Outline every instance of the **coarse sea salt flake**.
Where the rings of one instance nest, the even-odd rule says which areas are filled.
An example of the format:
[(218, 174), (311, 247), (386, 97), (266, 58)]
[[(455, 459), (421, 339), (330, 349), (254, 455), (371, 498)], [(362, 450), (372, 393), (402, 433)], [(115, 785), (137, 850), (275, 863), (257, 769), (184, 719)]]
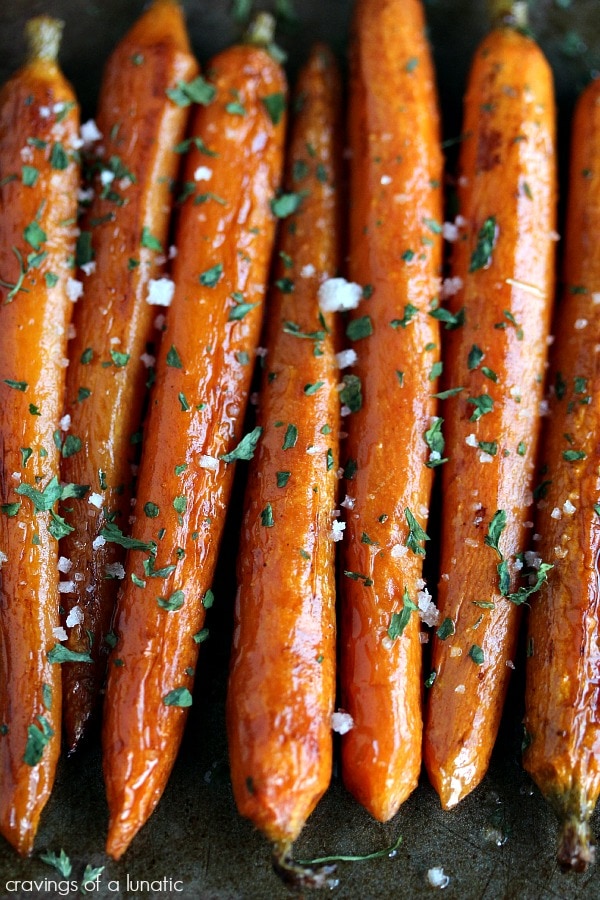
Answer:
[(350, 348), (339, 352), (335, 356), (338, 368), (343, 369), (356, 364), (358, 358), (356, 351)]
[(573, 515), (576, 510), (576, 508), (568, 498), (563, 505), (563, 512), (568, 515)]
[(80, 135), (83, 142), (87, 144), (92, 143), (101, 139), (102, 135), (93, 119), (90, 119), (81, 125), (80, 130)]
[(104, 498), (101, 493), (93, 492), (88, 497), (88, 503), (94, 506), (99, 509), (101, 509), (103, 504)]
[(310, 263), (303, 266), (300, 272), (301, 277), (306, 278), (314, 276), (316, 272), (315, 266)]
[(55, 639), (59, 641), (63, 641), (68, 639), (68, 635), (66, 631), (63, 627), (59, 626), (52, 629), (52, 633)]
[(419, 610), (419, 615), (421, 619), (426, 625), (433, 626), (439, 622), (440, 612), (433, 601), (430, 593), (429, 593), (426, 588), (417, 592), (417, 603)]
[(84, 287), (82, 282), (72, 278), (68, 278), (67, 282), (66, 291), (68, 297), (71, 302), (75, 302), (82, 296)]
[(101, 535), (99, 535), (93, 540), (92, 545), (93, 549), (96, 550), (106, 544), (106, 539)]
[(444, 222), (442, 226), (442, 235), (445, 240), (449, 242), (455, 242), (458, 238), (458, 228), (456, 224), (449, 222)]
[(105, 574), (110, 577), (122, 580), (125, 576), (125, 570), (123, 565), (119, 561), (114, 563), (110, 563), (105, 565)]
[(75, 589), (75, 582), (71, 580), (63, 581), (59, 582), (58, 587), (58, 593), (73, 593)]
[(84, 621), (84, 617), (82, 609), (77, 605), (70, 610), (65, 623), (67, 627), (73, 627), (80, 624)]
[(69, 414), (65, 414), (59, 421), (59, 426), (60, 430), (64, 431), (68, 431), (71, 426), (71, 417)]
[(558, 507), (554, 507), (550, 515), (552, 517), (551, 518), (559, 520), (561, 517), (561, 512), (559, 508)]
[(586, 328), (588, 324), (588, 320), (584, 318), (580, 318), (575, 321), (574, 326), (575, 330), (582, 330)]
[(357, 308), (362, 297), (362, 287), (356, 283), (350, 282), (343, 278), (330, 278), (321, 284), (318, 291), (318, 300), (320, 308), (323, 312), (331, 312), (348, 310)]
[(200, 455), (198, 462), (199, 467), (211, 471), (218, 471), (220, 462), (218, 458), (208, 455)]
[(140, 360), (146, 368), (150, 368), (155, 364), (156, 360), (155, 356), (147, 353), (143, 353), (140, 357)]
[(57, 567), (59, 572), (66, 574), (71, 570), (73, 564), (71, 560), (63, 556), (59, 556)]
[(175, 285), (171, 279), (165, 277), (157, 279), (150, 279), (148, 285), (148, 293), (145, 301), (150, 305), (154, 305), (164, 307), (170, 307), (174, 295)]
[(350, 714), (341, 710), (339, 710), (331, 714), (331, 726), (332, 730), (341, 735), (345, 734), (354, 727), (354, 720)]
[(405, 556), (408, 551), (408, 549), (405, 545), (401, 544), (396, 544), (391, 547), (390, 554), (394, 559), (399, 559)]
[(444, 873), (443, 867), (431, 867), (427, 873), (427, 879), (429, 884), (433, 887), (443, 889), (448, 885), (450, 880), (449, 876)]
[(332, 523), (332, 527), (329, 533), (330, 539), (335, 542), (343, 540), (344, 533), (347, 523), (335, 520)]
[(209, 181), (212, 177), (213, 173), (212, 169), (206, 166), (199, 166), (194, 173), (194, 181)]

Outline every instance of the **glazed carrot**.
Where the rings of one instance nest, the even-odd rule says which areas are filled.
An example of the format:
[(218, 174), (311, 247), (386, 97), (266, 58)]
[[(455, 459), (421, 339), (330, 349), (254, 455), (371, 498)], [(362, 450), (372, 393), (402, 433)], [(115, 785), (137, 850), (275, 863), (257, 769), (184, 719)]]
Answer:
[[(442, 534), (438, 603), (442, 621), (434, 640), (432, 666), (436, 677), (430, 692), (425, 725), (424, 755), (427, 771), (444, 808), (450, 808), (477, 786), (486, 772), (499, 725), (510, 672), (514, 665), (520, 608), (534, 588), (521, 578), (529, 570), (522, 557), (532, 535), (534, 473), (553, 286), (555, 203), (554, 96), (550, 69), (535, 41), (506, 22), (491, 31), (476, 52), (468, 82), (459, 167), (459, 208), (463, 221), (452, 259), (453, 289), (449, 310), (463, 323), (448, 334), (444, 349), (446, 462), (442, 474)], [(545, 566), (537, 571), (537, 586), (545, 578)]]
[(328, 48), (315, 46), (297, 81), (298, 110), (288, 153), (288, 197), (302, 197), (299, 209), (282, 224), (276, 279), (269, 298), (265, 364), (257, 421), (263, 433), (249, 471), (238, 560), (238, 589), (227, 712), (232, 785), (238, 809), (258, 827), (284, 857), (330, 782), (332, 762), (331, 718), (335, 696), (335, 584), (333, 535), (338, 463), (339, 399), (336, 387), (340, 377), (335, 357), (335, 313), (320, 311), (317, 293), (321, 282), (336, 273), (339, 263), (339, 152), (341, 88), (336, 63)]
[(551, 353), (550, 386), (550, 414), (544, 430), (542, 476), (545, 493), (538, 506), (536, 528), (542, 537), (535, 551), (554, 566), (548, 577), (548, 589), (532, 603), (529, 624), (525, 726), (531, 742), (524, 756), (524, 765), (557, 812), (562, 825), (558, 859), (563, 866), (583, 871), (594, 858), (589, 820), (600, 793), (600, 712), (597, 699), (598, 663), (600, 656), (598, 628), (599, 606), (597, 562), (600, 551), (598, 465), (598, 437), (600, 426), (600, 385), (596, 363), (600, 329), (600, 255), (597, 238), (600, 227), (600, 81), (590, 84), (577, 104), (572, 133), (572, 152), (564, 262), (564, 288), (555, 321), (556, 342)]
[(64, 394), (67, 330), (73, 306), (68, 297), (75, 241), (79, 163), (72, 150), (79, 138), (79, 111), (75, 95), (59, 69), (57, 58), (63, 23), (48, 17), (30, 20), (26, 32), (30, 48), (28, 61), (0, 90), (0, 382), (0, 632), (0, 833), (23, 855), (31, 852), (42, 809), (50, 796), (60, 747), (61, 667), (63, 648), (58, 642), (60, 625), (58, 597), (58, 540), (67, 530), (56, 510), (58, 497), (81, 492), (76, 486), (59, 486), (59, 456), (54, 437), (58, 433)]
[[(157, 378), (147, 423), (127, 572), (117, 611), (118, 640), (109, 670), (103, 731), (104, 769), (110, 814), (107, 853), (118, 859), (158, 802), (171, 770), (182, 735), (193, 684), (198, 647), (206, 634), (203, 628), (206, 607), (212, 603), (211, 583), (234, 471), (233, 459), (251, 456), (255, 435), (239, 443), (261, 321), (263, 298), (276, 220), (271, 206), (281, 175), (286, 85), (281, 67), (262, 48), (248, 44), (232, 47), (214, 58), (210, 65), (214, 96), (210, 105), (197, 109), (191, 132), (210, 149), (211, 157), (192, 146), (185, 170), (187, 181), (202, 167), (208, 190), (187, 200), (182, 209), (176, 237), (178, 251), (173, 270), (175, 292), (157, 363)], [(116, 525), (109, 523), (102, 532), (108, 540), (122, 540)]]
[(64, 724), (68, 749), (73, 751), (83, 735), (106, 673), (107, 643), (125, 551), (117, 543), (103, 543), (99, 533), (109, 520), (128, 532), (132, 475), (138, 447), (133, 439), (140, 426), (149, 358), (146, 346), (159, 338), (153, 324), (161, 303), (167, 303), (173, 290), (170, 282), (161, 278), (172, 199), (169, 192), (181, 156), (175, 151), (183, 137), (194, 88), (202, 89), (203, 81), (192, 81), (198, 69), (190, 50), (181, 9), (176, 0), (155, 0), (117, 47), (107, 65), (101, 92), (97, 123), (102, 136), (102, 152), (94, 163), (96, 193), (84, 223), (79, 249), (84, 294), (74, 315), (75, 336), (70, 346), (66, 410), (71, 420), (63, 450), (62, 479), (92, 486), (86, 502), (69, 503), (64, 516), (74, 529), (61, 546), (66, 572), (62, 602), (69, 649), (91, 655), (93, 664), (68, 663), (63, 670)]
[(436, 383), (440, 365), (438, 293), (441, 258), (441, 158), (436, 93), (422, 7), (416, 0), (359, 0), (355, 11), (349, 104), (351, 161), (350, 278), (363, 286), (364, 297), (351, 324), (358, 360), (345, 382), (341, 398), (347, 413), (347, 528), (342, 544), (341, 682), (342, 704), (354, 719), (354, 726), (342, 739), (343, 781), (362, 804), (379, 820), (387, 821), (416, 786), (421, 768), (421, 652), (417, 606), (427, 615), (430, 601), (422, 580), (423, 547), (433, 469), (442, 460), (435, 437)]

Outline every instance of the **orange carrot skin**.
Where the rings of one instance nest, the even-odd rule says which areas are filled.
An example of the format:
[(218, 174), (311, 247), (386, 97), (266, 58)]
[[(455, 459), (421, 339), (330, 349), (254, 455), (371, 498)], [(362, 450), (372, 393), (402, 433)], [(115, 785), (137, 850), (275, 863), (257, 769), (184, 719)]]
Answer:
[(350, 371), (362, 380), (362, 408), (342, 420), (348, 432), (346, 456), (356, 464), (356, 471), (345, 487), (354, 504), (348, 511), (342, 550), (341, 680), (342, 706), (352, 715), (355, 725), (342, 739), (342, 767), (345, 784), (374, 817), (382, 821), (391, 818), (417, 784), (421, 765), (421, 653), (418, 615), (412, 612), (401, 634), (392, 639), (388, 633), (402, 614), (406, 597), (416, 605), (422, 571), (422, 549), (408, 549), (409, 529), (406, 508), (425, 529), (433, 471), (427, 464), (430, 452), (424, 437), (435, 414), (436, 368), (440, 356), (439, 321), (431, 315), (438, 295), (441, 260), (442, 172), (436, 93), (422, 7), (416, 0), (361, 0), (355, 10), (349, 109), (349, 136), (351, 152), (350, 278), (367, 289), (355, 316), (370, 316), (374, 333), (354, 344), (359, 363)]
[[(502, 553), (510, 580), (510, 592), (517, 592), (519, 583), (514, 557), (527, 549), (532, 535), (532, 490), (553, 286), (554, 233), (556, 196), (554, 138), (555, 120), (551, 71), (534, 41), (507, 26), (491, 31), (476, 53), (467, 88), (460, 161), (459, 209), (465, 223), (454, 246), (452, 273), (463, 285), (449, 304), (455, 315), (464, 308), (464, 325), (450, 332), (444, 349), (445, 389), (463, 388), (444, 402), (447, 462), (442, 473), (442, 538), (438, 603), (446, 637), (435, 637), (431, 664), (437, 675), (430, 692), (425, 726), (424, 757), (428, 773), (445, 809), (453, 806), (477, 786), (487, 769), (499, 724), (516, 645), (521, 608), (501, 593), (498, 567)], [(488, 244), (481, 238), (487, 226)]]
[(523, 763), (564, 823), (558, 860), (567, 867), (583, 870), (594, 856), (589, 846), (588, 820), (600, 794), (600, 714), (597, 698), (598, 667), (600, 662), (597, 563), (600, 550), (598, 456), (597, 437), (600, 425), (600, 382), (597, 365), (597, 348), (600, 331), (600, 254), (597, 241), (600, 224), (600, 81), (590, 84), (578, 102), (573, 123), (572, 153), (564, 262), (564, 287), (555, 322), (556, 341), (551, 352), (549, 416), (545, 428), (541, 459), (547, 492), (538, 506), (536, 528), (542, 537), (535, 550), (553, 566), (544, 594), (532, 601), (529, 623), (525, 725), (530, 741)]
[(119, 580), (106, 576), (124, 561), (124, 549), (113, 542), (97, 546), (98, 535), (110, 516), (128, 532), (132, 475), (138, 445), (131, 441), (140, 425), (148, 372), (141, 358), (158, 334), (152, 325), (157, 314), (165, 311), (147, 302), (150, 279), (161, 277), (160, 251), (141, 244), (143, 229), (165, 248), (172, 200), (169, 191), (181, 157), (174, 150), (184, 136), (189, 107), (178, 106), (165, 93), (180, 81), (189, 82), (197, 73), (197, 65), (191, 53), (181, 9), (173, 0), (156, 0), (118, 45), (106, 67), (97, 121), (104, 149), (101, 170), (120, 173), (103, 190), (98, 172), (95, 197), (83, 228), (91, 233), (95, 271), (88, 276), (82, 273), (85, 294), (76, 307), (67, 383), (67, 411), (71, 418), (71, 434), (81, 439), (81, 450), (62, 459), (62, 479), (90, 485), (101, 507), (85, 501), (70, 502), (66, 518), (74, 530), (65, 540), (61, 550), (72, 566), (67, 576), (75, 591), (62, 595), (70, 649), (91, 654), (94, 663), (67, 663), (63, 675), (64, 723), (67, 746), (72, 752), (78, 744), (93, 711), (105, 676), (108, 647), (103, 641), (110, 628)]
[[(71, 149), (78, 139), (79, 113), (75, 95), (53, 59), (32, 59), (1, 88), (0, 101), (0, 278), (17, 288), (0, 287), (0, 559), (0, 726), (0, 832), (23, 856), (31, 852), (41, 813), (51, 792), (60, 745), (61, 667), (47, 658), (58, 639), (53, 632), (60, 624), (58, 604), (58, 541), (54, 535), (56, 504), (48, 501), (58, 483), (59, 459), (53, 436), (58, 429), (64, 394), (67, 330), (73, 307), (67, 296), (67, 281), (72, 276), (79, 163)], [(48, 487), (46, 511), (37, 512), (31, 497), (17, 492), (22, 486), (42, 492)], [(21, 281), (20, 269), (28, 269)]]
[[(199, 108), (192, 123), (192, 134), (202, 139), (215, 157), (192, 150), (186, 165), (186, 181), (201, 165), (211, 167), (210, 196), (200, 204), (188, 199), (181, 212), (176, 241), (178, 250), (173, 272), (176, 289), (157, 363), (157, 380), (149, 414), (140, 471), (133, 539), (157, 546), (156, 558), (131, 551), (117, 614), (118, 640), (109, 670), (103, 731), (104, 769), (110, 815), (107, 853), (118, 859), (157, 804), (170, 773), (182, 735), (205, 614), (206, 593), (210, 588), (235, 466), (218, 458), (232, 451), (239, 442), (262, 315), (262, 308), (275, 222), (270, 206), (281, 177), (285, 116), (275, 125), (262, 98), (286, 93), (283, 70), (263, 49), (238, 45), (215, 57), (209, 70), (217, 94), (210, 106)], [(243, 315), (234, 311), (241, 301), (249, 306)]]
[[(341, 86), (335, 58), (325, 46), (315, 47), (299, 77), (296, 94), (300, 102), (289, 150), (288, 190), (306, 192), (299, 210), (282, 224), (276, 280), (269, 299), (265, 365), (258, 415), (262, 436), (250, 467), (238, 561), (238, 589), (227, 712), (232, 783), (237, 806), (274, 844), (290, 845), (330, 783), (332, 762), (331, 717), (335, 696), (335, 544), (330, 537), (337, 487), (339, 406), (334, 313), (320, 314), (317, 296), (320, 281), (336, 273), (339, 262), (339, 151)], [(323, 339), (316, 341), (289, 333), (290, 322), (304, 334), (320, 333)], [(298, 430), (293, 441), (289, 436), (290, 424)]]

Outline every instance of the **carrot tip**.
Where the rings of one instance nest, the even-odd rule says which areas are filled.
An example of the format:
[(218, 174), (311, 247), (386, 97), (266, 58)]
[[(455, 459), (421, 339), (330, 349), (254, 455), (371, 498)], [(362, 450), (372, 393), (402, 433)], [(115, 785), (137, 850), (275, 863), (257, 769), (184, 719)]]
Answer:
[(573, 871), (581, 873), (586, 871), (595, 860), (595, 847), (592, 841), (592, 833), (587, 819), (583, 820), (575, 815), (570, 815), (563, 822), (559, 842), (557, 857), (559, 864), (563, 870)]
[(267, 12), (259, 12), (250, 24), (244, 38), (245, 42), (251, 44), (264, 47), (268, 47), (272, 42), (274, 38), (276, 22), (273, 16)]
[(339, 878), (333, 877), (338, 867), (334, 864), (323, 864), (312, 866), (304, 865), (294, 861), (290, 853), (291, 848), (288, 843), (283, 845), (277, 845), (273, 848), (272, 865), (275, 872), (284, 883), (290, 887), (297, 890), (308, 889), (333, 889), (339, 885)]
[(64, 27), (64, 21), (47, 16), (40, 16), (28, 20), (25, 26), (25, 34), (28, 50), (27, 57), (28, 61), (45, 60), (52, 62), (57, 60)]

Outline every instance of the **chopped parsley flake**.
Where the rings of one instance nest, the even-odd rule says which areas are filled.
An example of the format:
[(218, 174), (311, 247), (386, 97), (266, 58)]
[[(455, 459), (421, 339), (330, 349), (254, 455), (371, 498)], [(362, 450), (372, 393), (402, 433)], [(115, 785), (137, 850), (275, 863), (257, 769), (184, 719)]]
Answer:
[(443, 457), (445, 442), (442, 432), (442, 426), (444, 419), (437, 417), (432, 422), (429, 429), (425, 430), (424, 437), (425, 441), (431, 452), (432, 456), (425, 463), (427, 467), (434, 468), (445, 463), (449, 460)]
[(261, 524), (266, 527), (273, 527), (275, 523), (274, 522), (272, 507), (270, 503), (267, 503), (266, 507), (261, 511), (260, 516), (261, 520)]
[(144, 226), (141, 235), (141, 246), (158, 252), (163, 252), (163, 248), (161, 243), (150, 231), (146, 226)]
[(67, 662), (76, 662), (93, 663), (93, 660), (89, 653), (73, 651), (58, 642), (47, 654), (48, 662), (55, 664), (61, 664)]
[(35, 716), (40, 726), (33, 724), (28, 727), (27, 734), (27, 742), (23, 758), (23, 762), (31, 767), (38, 765), (42, 758), (44, 750), (50, 740), (54, 735), (54, 731), (45, 717), (40, 715)]
[(420, 543), (431, 539), (417, 521), (409, 507), (404, 510), (409, 529), (409, 532), (406, 541), (406, 545), (415, 555), (425, 556), (425, 550)]
[(437, 637), (441, 640), (444, 640), (456, 633), (455, 632), (455, 626), (452, 618), (446, 617), (438, 628), (436, 632)]
[(403, 594), (403, 610), (399, 613), (392, 613), (388, 630), (388, 635), (391, 640), (395, 640), (402, 635), (410, 620), (411, 613), (419, 608), (411, 601), (406, 587)]
[(418, 312), (418, 308), (409, 303), (405, 305), (403, 319), (395, 319), (390, 322), (391, 327), (395, 329), (399, 327), (405, 328), (415, 316)]
[(193, 701), (192, 695), (187, 687), (178, 687), (167, 693), (163, 698), (163, 704), (166, 706), (170, 706), (183, 708), (190, 707)]
[(494, 406), (493, 398), (487, 394), (482, 394), (476, 397), (469, 397), (466, 401), (471, 404), (475, 407), (469, 421), (476, 422), (484, 415), (491, 412)]
[(208, 287), (215, 287), (223, 273), (223, 263), (218, 263), (204, 272), (199, 276), (199, 280), (202, 285)]
[(268, 113), (273, 124), (277, 125), (281, 120), (286, 108), (285, 96), (280, 91), (260, 98)]
[(494, 216), (486, 218), (478, 234), (477, 244), (471, 256), (469, 268), (469, 272), (474, 272), (480, 269), (488, 267), (491, 262), (492, 252), (495, 246), (497, 237), (497, 229), (496, 220)]
[(346, 405), (351, 412), (358, 412), (362, 407), (362, 387), (360, 378), (355, 375), (344, 375), (343, 381), (344, 386), (340, 392), (340, 400), (342, 404)]
[(53, 144), (49, 159), (51, 167), (57, 170), (65, 170), (68, 166), (69, 163), (66, 151), (60, 143), (57, 142)]
[(166, 365), (173, 368), (177, 368), (182, 369), (183, 365), (180, 357), (174, 345), (171, 345), (166, 357)]
[(446, 330), (453, 330), (462, 326), (465, 321), (465, 307), (462, 307), (458, 312), (454, 314), (448, 310), (441, 307), (435, 309), (430, 311), (429, 315), (434, 318), (443, 323)]
[(294, 213), (298, 210), (304, 197), (304, 193), (285, 193), (276, 198), (272, 199), (270, 204), (273, 214), (279, 218), (285, 218)]
[(350, 321), (346, 329), (346, 336), (353, 341), (359, 340), (370, 336), (373, 332), (372, 320), (368, 314)]
[(473, 644), (469, 650), (468, 654), (475, 664), (482, 665), (484, 662), (484, 653), (481, 647), (475, 644)]
[(185, 597), (183, 590), (177, 590), (167, 598), (158, 597), (157, 602), (159, 606), (167, 611), (177, 611), (183, 606)]
[(238, 445), (230, 452), (219, 457), (227, 463), (237, 460), (248, 460), (252, 459), (263, 430), (261, 427), (255, 427), (251, 432), (243, 436)]
[(502, 560), (503, 555), (499, 547), (499, 542), (501, 535), (507, 524), (507, 516), (506, 511), (501, 509), (496, 512), (489, 524), (487, 533), (484, 539), (484, 543), (494, 549)]
[(284, 437), (282, 448), (284, 450), (294, 447), (297, 441), (298, 435), (298, 430), (296, 426), (292, 424), (288, 424)]
[(306, 396), (311, 396), (317, 393), (322, 386), (323, 388), (324, 382), (322, 381), (318, 381), (311, 384), (305, 384), (303, 391)]
[(175, 88), (170, 88), (165, 91), (167, 95), (178, 107), (186, 107), (193, 103), (195, 103), (206, 106), (212, 102), (216, 93), (216, 89), (203, 78), (199, 76), (187, 83), (182, 81), (178, 81)]

